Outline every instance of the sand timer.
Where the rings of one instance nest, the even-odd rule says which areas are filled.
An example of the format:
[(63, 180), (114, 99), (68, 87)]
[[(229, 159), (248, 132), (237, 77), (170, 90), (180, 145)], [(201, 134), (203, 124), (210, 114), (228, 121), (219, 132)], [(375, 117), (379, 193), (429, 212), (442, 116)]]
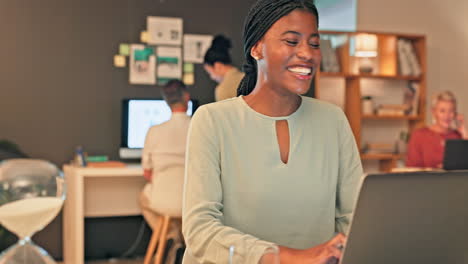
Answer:
[(56, 263), (45, 250), (36, 245), (31, 241), (31, 237), (50, 223), (57, 215), (61, 209), (65, 198), (65, 184), (63, 175), (59, 169), (53, 164), (43, 160), (27, 159), (11, 159), (0, 163), (0, 225), (7, 229), (18, 236), (19, 240), (16, 244), (7, 249), (0, 254), (0, 264), (51, 264)]

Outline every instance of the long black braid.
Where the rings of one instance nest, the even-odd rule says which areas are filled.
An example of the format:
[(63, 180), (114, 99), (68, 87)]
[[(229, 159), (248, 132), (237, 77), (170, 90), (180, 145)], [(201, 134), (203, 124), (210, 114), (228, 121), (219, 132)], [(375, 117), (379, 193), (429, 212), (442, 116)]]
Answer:
[(257, 67), (255, 59), (250, 54), (252, 48), (265, 34), (274, 23), (282, 17), (297, 9), (307, 10), (316, 16), (318, 26), (318, 12), (313, 0), (258, 0), (251, 8), (244, 22), (244, 32), (243, 37), (245, 61), (243, 68), (245, 75), (238, 87), (237, 94), (240, 95), (247, 95), (254, 89), (257, 78)]

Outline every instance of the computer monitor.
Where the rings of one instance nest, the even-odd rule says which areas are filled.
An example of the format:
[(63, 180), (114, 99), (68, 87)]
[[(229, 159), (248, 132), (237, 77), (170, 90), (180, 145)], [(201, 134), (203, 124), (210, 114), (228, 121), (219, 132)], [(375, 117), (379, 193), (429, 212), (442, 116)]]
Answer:
[[(160, 124), (167, 121), (171, 118), (172, 113), (166, 102), (162, 99), (140, 99), (135, 98), (131, 99), (124, 99), (122, 103), (122, 116), (121, 147), (119, 153), (120, 159), (136, 159), (141, 158), (141, 151), (143, 147), (147, 131), (152, 126)], [(196, 100), (190, 100), (188, 106), (187, 115), (191, 116), (195, 111), (198, 104)]]
[(468, 210), (466, 206), (468, 202), (468, 171), (454, 171), (452, 172), (420, 172), (371, 175), (366, 177), (360, 192), (349, 233), (341, 264), (371, 264), (422, 263), (426, 264), (457, 263), (468, 263), (468, 230), (465, 225), (468, 221)]

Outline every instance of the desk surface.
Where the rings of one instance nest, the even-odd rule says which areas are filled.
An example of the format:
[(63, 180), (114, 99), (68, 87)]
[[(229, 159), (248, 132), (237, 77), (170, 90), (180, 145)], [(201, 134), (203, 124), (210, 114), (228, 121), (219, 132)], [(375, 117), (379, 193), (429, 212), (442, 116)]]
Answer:
[(79, 167), (68, 165), (64, 165), (64, 171), (74, 170), (74, 173), (82, 175), (84, 177), (122, 177), (137, 176), (142, 177), (143, 173), (143, 167), (133, 164), (126, 167), (95, 168)]
[(124, 216), (137, 215), (141, 214), (138, 198), (146, 182), (143, 176), (143, 169), (139, 166), (130, 166), (122, 168), (89, 168), (66, 165), (63, 167), (67, 186), (67, 196), (64, 207), (64, 223), (63, 227), (64, 243), (64, 257), (65, 263), (76, 264), (84, 264), (84, 217), (101, 217)]

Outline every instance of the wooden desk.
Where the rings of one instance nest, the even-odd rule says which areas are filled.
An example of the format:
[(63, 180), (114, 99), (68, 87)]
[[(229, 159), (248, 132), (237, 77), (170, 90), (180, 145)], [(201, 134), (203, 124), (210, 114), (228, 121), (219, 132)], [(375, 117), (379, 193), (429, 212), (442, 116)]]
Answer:
[(67, 195), (64, 206), (63, 235), (63, 249), (64, 263), (69, 264), (84, 264), (84, 217), (102, 217), (123, 216), (140, 215), (141, 211), (138, 202), (139, 193), (142, 191), (146, 182), (143, 176), (143, 169), (139, 167), (113, 168), (84, 168), (65, 165), (63, 169), (67, 186)]

